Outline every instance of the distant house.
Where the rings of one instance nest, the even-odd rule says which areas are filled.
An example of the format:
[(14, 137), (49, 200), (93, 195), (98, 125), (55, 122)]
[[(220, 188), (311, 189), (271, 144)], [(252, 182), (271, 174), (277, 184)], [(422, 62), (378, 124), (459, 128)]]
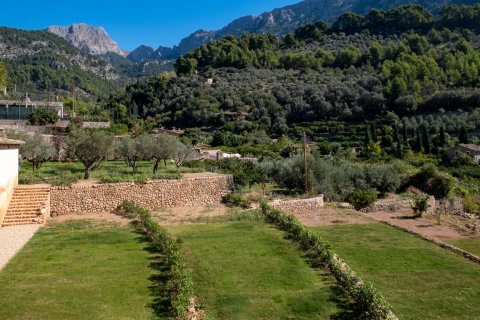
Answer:
[(49, 110), (57, 114), (60, 118), (64, 118), (64, 104), (57, 99), (53, 102), (47, 101), (32, 101), (30, 98), (26, 97), (19, 100), (0, 100), (0, 119), (20, 120), (24, 120), (28, 119), (29, 115), (38, 109), (44, 109)]
[(455, 147), (451, 148), (448, 150), (446, 152), (447, 157), (451, 160), (461, 153), (464, 153), (470, 156), (476, 163), (480, 163), (480, 146), (472, 144), (460, 144)]

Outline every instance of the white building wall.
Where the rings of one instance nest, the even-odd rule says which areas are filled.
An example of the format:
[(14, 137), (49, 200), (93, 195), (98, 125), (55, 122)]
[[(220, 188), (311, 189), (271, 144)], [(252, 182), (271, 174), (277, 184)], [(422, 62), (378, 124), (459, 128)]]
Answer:
[(15, 187), (18, 183), (18, 175), (19, 169), (18, 164), (19, 160), (18, 155), (19, 155), (18, 150), (16, 146), (4, 146), (0, 145), (0, 226), (3, 221), (12, 195)]

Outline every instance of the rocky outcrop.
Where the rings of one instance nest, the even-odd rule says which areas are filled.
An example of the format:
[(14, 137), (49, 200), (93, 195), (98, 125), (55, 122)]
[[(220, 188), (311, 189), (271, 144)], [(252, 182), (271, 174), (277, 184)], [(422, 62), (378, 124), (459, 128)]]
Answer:
[(94, 55), (101, 55), (109, 53), (115, 53), (126, 57), (126, 52), (122, 50), (118, 47), (117, 43), (113, 41), (102, 27), (93, 27), (82, 23), (80, 24), (73, 24), (67, 27), (59, 26), (52, 26), (47, 28), (47, 31), (57, 35), (61, 37), (74, 46), (87, 53)]

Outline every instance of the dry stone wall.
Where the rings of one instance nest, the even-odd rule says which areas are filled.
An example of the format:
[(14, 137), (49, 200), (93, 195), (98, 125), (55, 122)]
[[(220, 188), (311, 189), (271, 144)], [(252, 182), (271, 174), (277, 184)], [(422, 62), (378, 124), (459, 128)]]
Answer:
[(164, 207), (193, 206), (220, 203), (223, 197), (230, 192), (233, 182), (232, 176), (226, 175), (216, 175), (214, 176), (182, 179), (176, 180), (160, 180), (150, 181), (144, 184), (123, 183), (109, 184), (101, 184), (88, 186), (55, 187), (51, 188), (51, 212), (53, 216), (75, 213), (86, 213), (113, 212), (124, 200), (128, 200), (148, 209), (155, 209)]
[(304, 199), (292, 200), (275, 200), (271, 202), (271, 206), (279, 210), (290, 213), (293, 213), (305, 211), (316, 210), (324, 208), (324, 196), (322, 195), (315, 198)]
[[(394, 201), (386, 202), (379, 201), (375, 203), (369, 207), (361, 210), (361, 211), (366, 213), (383, 211), (388, 212), (395, 212), (404, 209), (411, 209), (414, 204), (413, 200), (402, 200), (398, 201)], [(426, 214), (434, 214), (436, 206), (436, 202), (435, 197), (431, 196), (428, 201), (429, 207)]]

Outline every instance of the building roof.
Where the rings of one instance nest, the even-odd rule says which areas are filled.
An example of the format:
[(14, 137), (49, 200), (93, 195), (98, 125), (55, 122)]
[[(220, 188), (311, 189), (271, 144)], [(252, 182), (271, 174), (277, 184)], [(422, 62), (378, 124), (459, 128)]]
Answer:
[(17, 146), (21, 145), (25, 143), (24, 141), (16, 140), (9, 139), (0, 137), (0, 145), (6, 145)]
[(480, 146), (473, 144), (460, 144), (459, 146), (470, 150), (480, 152)]

